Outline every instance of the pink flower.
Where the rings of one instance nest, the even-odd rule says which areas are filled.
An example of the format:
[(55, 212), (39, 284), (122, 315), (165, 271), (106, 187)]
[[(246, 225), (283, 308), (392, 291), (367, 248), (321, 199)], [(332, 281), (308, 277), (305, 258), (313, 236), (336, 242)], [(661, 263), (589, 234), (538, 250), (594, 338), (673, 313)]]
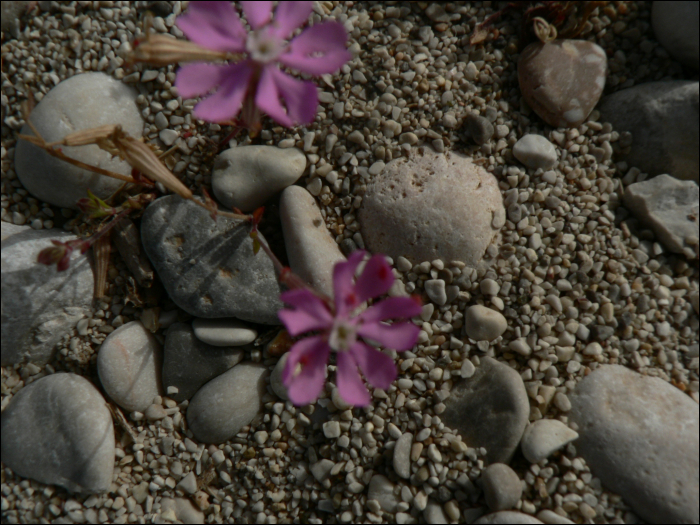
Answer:
[(334, 269), (334, 307), (307, 289), (296, 289), (282, 293), (282, 300), (295, 308), (280, 311), (279, 316), (292, 337), (310, 331), (321, 332), (299, 341), (291, 348), (282, 377), (290, 399), (297, 406), (305, 405), (316, 400), (323, 388), (326, 375), (326, 367), (330, 353), (335, 351), (337, 368), (336, 381), (340, 395), (347, 403), (357, 406), (366, 406), (370, 400), (370, 395), (358, 372), (358, 365), (368, 383), (376, 388), (387, 389), (397, 376), (394, 360), (361, 340), (363, 339), (400, 351), (412, 348), (417, 339), (419, 328), (410, 322), (387, 324), (381, 321), (418, 316), (421, 311), (420, 301), (406, 297), (391, 297), (363, 310), (364, 302), (386, 293), (394, 282), (394, 277), (384, 257), (376, 254), (368, 261), (361, 275), (353, 282), (355, 271), (365, 255), (364, 251), (355, 251), (346, 262), (337, 263)]
[(242, 120), (252, 129), (259, 128), (259, 108), (273, 119), (286, 127), (311, 123), (314, 119), (318, 104), (317, 88), (313, 82), (297, 80), (280, 70), (279, 64), (316, 76), (337, 71), (352, 55), (345, 48), (347, 36), (342, 24), (332, 21), (311, 26), (289, 42), (285, 41), (308, 19), (314, 2), (306, 1), (295, 2), (287, 1), (280, 2), (275, 14), (275, 20), (271, 19), (272, 1), (241, 2), (241, 7), (253, 32), (247, 33), (231, 2), (199, 1), (190, 3), (187, 13), (177, 19), (176, 24), (191, 41), (201, 46), (219, 51), (245, 55), (245, 59), (236, 63), (221, 65), (198, 62), (184, 65), (178, 70), (175, 85), (182, 97), (189, 98), (214, 92), (195, 107), (194, 114), (199, 119), (215, 122), (222, 122), (234, 119), (243, 108)]

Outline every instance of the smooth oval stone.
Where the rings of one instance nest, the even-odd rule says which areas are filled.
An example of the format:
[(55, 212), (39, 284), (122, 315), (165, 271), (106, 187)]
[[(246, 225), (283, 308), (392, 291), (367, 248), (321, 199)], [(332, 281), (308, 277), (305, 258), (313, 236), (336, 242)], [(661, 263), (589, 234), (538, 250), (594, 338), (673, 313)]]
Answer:
[(287, 390), (282, 381), (282, 375), (289, 353), (290, 352), (285, 352), (280, 358), (273, 369), (270, 378), (270, 385), (274, 393), (281, 399), (286, 401), (289, 399)]
[[(136, 103), (137, 91), (123, 83), (103, 73), (94, 72), (77, 75), (63, 81), (49, 91), (31, 113), (30, 120), (47, 142), (57, 141), (74, 132), (110, 124), (119, 124), (125, 132), (135, 138), (141, 138), (143, 131), (143, 119)], [(15, 163), (17, 175), (25, 188), (38, 199), (60, 207), (76, 209), (78, 200), (87, 197), (88, 188), (98, 197), (106, 199), (123, 185), (123, 181), (94, 173), (53, 157), (37, 146), (19, 139), (16, 148)], [(62, 146), (62, 150), (67, 156), (85, 163), (125, 175), (131, 174), (131, 166), (126, 162), (102, 150), (96, 145), (70, 147)], [(21, 130), (22, 134), (33, 135), (31, 130), (26, 123)]]
[(243, 427), (251, 423), (262, 407), (262, 397), (266, 390), (267, 368), (259, 364), (242, 363), (212, 380), (199, 390), (190, 402), (187, 412), (187, 421), (196, 438), (201, 442), (218, 444), (233, 438)]
[(700, 50), (699, 23), (700, 16), (698, 2), (676, 1), (669, 1), (661, 2), (655, 1), (652, 6), (651, 21), (656, 38), (670, 55), (685, 65), (697, 71), (699, 63)]
[(527, 514), (515, 511), (499, 511), (481, 517), (472, 523), (477, 524), (542, 524), (543, 522), (536, 518)]
[(571, 396), (572, 408), (569, 419), (578, 425), (579, 438), (576, 444), (577, 451), (586, 461), (592, 472), (609, 489), (619, 494), (639, 517), (650, 523), (699, 523), (699, 460), (698, 437), (700, 431), (698, 405), (686, 394), (661, 379), (642, 375), (619, 365), (601, 365), (578, 384)]
[(242, 346), (253, 342), (257, 337), (257, 331), (237, 319), (195, 319), (192, 324), (195, 336), (201, 341), (213, 346)]
[(577, 127), (585, 121), (599, 100), (605, 86), (607, 62), (605, 51), (599, 46), (591, 42), (582, 40), (557, 40), (546, 44), (536, 42), (529, 45), (523, 50), (518, 61), (518, 79), (523, 98), (539, 117), (551, 126), (564, 128)]
[(494, 511), (499, 511), (511, 509), (516, 505), (522, 495), (522, 484), (516, 472), (507, 465), (502, 463), (495, 463), (485, 468), (482, 472), (482, 485), (486, 502), (490, 509)]
[(250, 227), (248, 223), (220, 216), (214, 221), (205, 209), (177, 195), (171, 195), (158, 199), (148, 206), (142, 218), (141, 231), (144, 248), (172, 300), (182, 309), (196, 317), (211, 318), (233, 317), (243, 320), (266, 324), (281, 324), (276, 314), (284, 306), (279, 298), (281, 288), (277, 281), (272, 262), (262, 251), (257, 255), (253, 253), (253, 243), (249, 236)]
[(163, 394), (161, 378), (162, 354), (161, 345), (152, 333), (146, 329), (140, 321), (133, 321), (118, 328), (106, 337), (100, 348), (97, 360), (97, 365), (100, 381), (106, 392), (117, 404), (129, 412), (137, 411), (142, 412), (152, 404), (154, 397)]
[(396, 442), (393, 453), (393, 464), (394, 470), (398, 476), (405, 479), (409, 479), (411, 472), (411, 464), (410, 457), (413, 440), (413, 434), (406, 432), (401, 435)]
[(503, 334), (507, 327), (507, 322), (504, 316), (497, 311), (481, 305), (473, 305), (466, 310), (464, 318), (464, 329), (468, 337), (476, 341), (492, 341)]
[(12, 399), (2, 414), (1, 425), (1, 439), (2, 461), (17, 474), (50, 485), (59, 485), (72, 492), (107, 492), (111, 486), (114, 465), (115, 441), (112, 417), (100, 392), (86, 378), (70, 373), (56, 373), (37, 380), (21, 389)]
[(89, 256), (81, 256), (78, 249), (73, 251), (69, 268), (61, 272), (57, 271), (56, 265), (49, 266), (37, 263), (37, 256), (44, 249), (52, 246), (51, 239), (66, 242), (77, 237), (61, 230), (37, 230), (27, 229), (2, 241), (1, 257), (2, 263), (2, 292), (0, 299), (2, 304), (1, 327), (1, 356), (2, 367), (22, 362), (33, 362), (41, 365), (49, 362), (55, 354), (56, 345), (63, 336), (71, 331), (78, 321), (91, 312), (94, 290), (94, 275)]
[(369, 250), (375, 253), (383, 253), (397, 260), (401, 255), (416, 263), (438, 259), (447, 261), (458, 260), (472, 267), (477, 267), (491, 242), (497, 242), (498, 230), (492, 227), (493, 215), (504, 212), (501, 194), (495, 177), (465, 156), (451, 151), (441, 155), (427, 147), (412, 148), (409, 158), (396, 158), (386, 165), (382, 173), (370, 180), (359, 213), (362, 237)]
[(544, 136), (532, 134), (527, 134), (518, 140), (513, 147), (513, 155), (526, 166), (533, 169), (540, 169), (547, 170), (557, 165), (557, 153), (553, 144)]
[(527, 427), (523, 435), (521, 442), (521, 449), (526, 459), (532, 463), (538, 463), (547, 458), (552, 454), (578, 438), (579, 434), (560, 421), (551, 419), (543, 419), (534, 422)]
[(303, 152), (295, 148), (281, 148), (264, 145), (254, 145), (231, 148), (218, 155), (214, 162), (212, 178), (212, 189), (217, 199), (228, 208), (237, 208), (244, 212), (250, 212), (263, 205), (276, 193), (293, 184), (300, 178), (306, 167), (306, 157)]
[(486, 118), (471, 112), (465, 117), (464, 123), (471, 138), (477, 144), (482, 145), (490, 140), (494, 134), (494, 125)]

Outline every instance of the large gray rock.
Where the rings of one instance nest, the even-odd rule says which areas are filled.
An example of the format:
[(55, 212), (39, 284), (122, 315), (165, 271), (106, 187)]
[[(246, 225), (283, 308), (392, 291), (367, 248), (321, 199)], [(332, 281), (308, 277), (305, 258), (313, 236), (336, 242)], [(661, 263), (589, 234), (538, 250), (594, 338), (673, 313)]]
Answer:
[(481, 517), (472, 523), (477, 524), (542, 524), (543, 522), (536, 518), (527, 514), (515, 511), (499, 511)]
[(528, 422), (530, 407), (524, 384), (518, 372), (506, 365), (488, 357), (484, 357), (472, 377), (462, 380), (453, 387), (450, 397), (445, 401), (446, 409), (441, 418), (446, 425), (458, 431), (463, 437), (466, 444), (471, 447), (486, 447), (486, 463), (509, 463), (519, 443)]
[(491, 225), (495, 214), (505, 214), (501, 195), (496, 179), (488, 172), (463, 155), (452, 152), (439, 154), (426, 146), (412, 149), (411, 157), (395, 159), (386, 165), (382, 173), (374, 177), (368, 185), (359, 213), (359, 220), (364, 241), (370, 251), (389, 255), (395, 260), (401, 255), (415, 263), (437, 259), (462, 261), (473, 268), (479, 264), (488, 246), (495, 241), (498, 231)]
[(571, 396), (572, 408), (569, 419), (578, 425), (580, 437), (576, 443), (577, 450), (606, 487), (619, 494), (640, 518), (651, 523), (696, 523), (700, 520), (698, 495), (699, 491), (699, 470), (698, 435), (700, 431), (698, 406), (690, 397), (659, 378), (644, 376), (619, 365), (602, 365), (579, 383)]
[(652, 9), (651, 23), (657, 39), (670, 55), (685, 65), (697, 71), (700, 51), (699, 20), (699, 3), (683, 1), (654, 1)]
[(680, 181), (668, 175), (664, 174), (645, 181), (632, 184), (626, 188), (623, 199), (625, 205), (635, 216), (640, 222), (654, 231), (659, 241), (672, 252), (685, 254), (688, 258), (698, 258), (698, 230), (700, 206), (699, 201), (700, 195), (698, 185), (691, 181)]
[(647, 83), (621, 90), (604, 98), (601, 103), (599, 109), (601, 115), (600, 120), (610, 122), (618, 132), (628, 131), (632, 134), (633, 140), (629, 153), (618, 158), (651, 175), (667, 173), (679, 179), (698, 181), (699, 165), (699, 124), (700, 118), (698, 81), (673, 80)]
[(90, 312), (94, 290), (94, 277), (89, 256), (81, 256), (78, 249), (72, 253), (70, 267), (66, 271), (58, 272), (55, 265), (49, 266), (37, 263), (38, 254), (45, 248), (52, 246), (51, 239), (65, 242), (76, 237), (60, 230), (33, 230), (29, 229), (2, 240), (1, 258), (2, 262), (1, 327), (2, 367), (25, 361), (41, 364), (48, 362), (54, 355), (56, 343)]
[(250, 223), (219, 216), (215, 222), (205, 209), (175, 194), (155, 200), (144, 212), (141, 228), (142, 240), (146, 252), (171, 298), (180, 308), (197, 317), (210, 318), (233, 317), (248, 321), (267, 324), (280, 324), (276, 313), (284, 306), (279, 298), (281, 290), (276, 278), (272, 262), (262, 251), (254, 255), (252, 241), (249, 236)]
[(115, 441), (112, 417), (101, 394), (89, 381), (78, 375), (67, 373), (57, 373), (37, 380), (25, 387), (16, 394), (2, 414), (1, 431), (2, 462), (17, 474), (43, 483), (59, 485), (72, 492), (105, 492), (110, 489), (114, 465)]
[[(137, 91), (106, 74), (94, 72), (77, 75), (63, 81), (49, 91), (31, 113), (30, 120), (47, 142), (59, 141), (71, 133), (109, 124), (118, 124), (134, 138), (141, 138), (143, 131), (143, 119), (136, 103)], [(76, 209), (78, 200), (87, 196), (87, 188), (104, 200), (122, 186), (123, 181), (91, 172), (53, 157), (40, 148), (28, 142), (19, 140), (16, 147), (15, 164), (18, 177), (26, 189), (40, 200), (62, 207)], [(88, 146), (62, 147), (63, 154), (85, 163), (125, 175), (131, 174), (131, 165), (92, 144)], [(31, 129), (25, 124), (21, 130), (21, 134), (32, 135)]]

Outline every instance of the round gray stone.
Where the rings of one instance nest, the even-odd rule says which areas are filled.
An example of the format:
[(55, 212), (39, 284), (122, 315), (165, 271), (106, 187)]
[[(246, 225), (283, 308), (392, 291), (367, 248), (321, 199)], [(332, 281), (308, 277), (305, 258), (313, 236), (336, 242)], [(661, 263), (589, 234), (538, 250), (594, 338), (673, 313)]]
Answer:
[(59, 485), (72, 492), (107, 492), (111, 486), (114, 465), (115, 441), (112, 417), (100, 392), (86, 378), (70, 373), (57, 373), (37, 380), (20, 390), (12, 399), (2, 414), (1, 425), (2, 438), (1, 445), (3, 463), (19, 475), (52, 485)]
[[(143, 119), (136, 103), (137, 91), (104, 73), (93, 72), (77, 75), (63, 81), (49, 91), (31, 113), (30, 120), (47, 142), (59, 141), (70, 133), (109, 124), (118, 124), (132, 137), (141, 138), (143, 130)], [(16, 147), (15, 160), (16, 172), (24, 187), (38, 199), (60, 207), (78, 209), (76, 204), (79, 199), (87, 197), (87, 188), (104, 200), (121, 187), (123, 181), (88, 171), (51, 156), (40, 148), (28, 142), (19, 140)], [(131, 165), (94, 145), (88, 146), (62, 147), (63, 154), (83, 162), (124, 175), (131, 174)], [(31, 129), (25, 124), (21, 130), (21, 134), (32, 135)]]
[(397, 475), (405, 479), (409, 479), (411, 474), (411, 462), (410, 458), (413, 441), (413, 434), (406, 432), (399, 437), (396, 442), (393, 453), (393, 468)]
[(465, 117), (464, 123), (470, 136), (475, 143), (481, 145), (489, 141), (494, 136), (494, 126), (489, 120), (484, 117), (471, 112)]
[(655, 36), (668, 53), (685, 65), (697, 71), (700, 53), (699, 20), (699, 2), (675, 1), (667, 1), (663, 2), (655, 1), (652, 7), (651, 21)]
[(199, 340), (213, 346), (242, 346), (253, 342), (257, 337), (257, 331), (246, 324), (236, 319), (194, 319), (193, 324), (194, 334)]
[(490, 509), (494, 511), (499, 511), (511, 509), (516, 505), (522, 495), (522, 483), (515, 471), (505, 464), (501, 463), (494, 463), (485, 468), (482, 473), (482, 485), (486, 502)]
[(698, 405), (687, 395), (661, 379), (642, 375), (619, 365), (602, 365), (581, 381), (571, 395), (572, 408), (569, 419), (578, 425), (579, 438), (575, 446), (592, 470), (607, 488), (619, 494), (640, 518), (651, 523), (698, 523), (700, 518), (698, 502), (699, 486), (698, 476), (699, 468), (698, 435), (700, 431)]
[(503, 334), (507, 327), (507, 322), (504, 316), (500, 312), (481, 305), (473, 305), (466, 310), (464, 317), (464, 330), (468, 337), (476, 341), (492, 341)]
[(526, 459), (532, 463), (538, 463), (547, 458), (552, 454), (578, 438), (578, 433), (574, 431), (559, 420), (547, 419), (543, 419), (534, 422), (527, 427), (523, 435), (521, 442), (521, 449)]
[(547, 170), (553, 168), (557, 163), (557, 153), (553, 144), (544, 136), (532, 134), (527, 134), (518, 140), (513, 147), (513, 154), (521, 163), (530, 168)]

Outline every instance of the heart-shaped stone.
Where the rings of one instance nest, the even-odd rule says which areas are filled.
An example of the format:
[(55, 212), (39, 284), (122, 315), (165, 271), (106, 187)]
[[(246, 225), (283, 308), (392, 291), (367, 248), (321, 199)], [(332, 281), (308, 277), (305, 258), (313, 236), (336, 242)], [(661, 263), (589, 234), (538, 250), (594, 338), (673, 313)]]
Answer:
[(518, 61), (518, 75), (521, 92), (528, 105), (547, 123), (554, 127), (577, 127), (585, 121), (601, 97), (605, 85), (607, 62), (606, 54), (601, 47), (591, 42), (580, 40), (558, 40), (544, 44), (539, 42), (531, 44), (524, 49)]

